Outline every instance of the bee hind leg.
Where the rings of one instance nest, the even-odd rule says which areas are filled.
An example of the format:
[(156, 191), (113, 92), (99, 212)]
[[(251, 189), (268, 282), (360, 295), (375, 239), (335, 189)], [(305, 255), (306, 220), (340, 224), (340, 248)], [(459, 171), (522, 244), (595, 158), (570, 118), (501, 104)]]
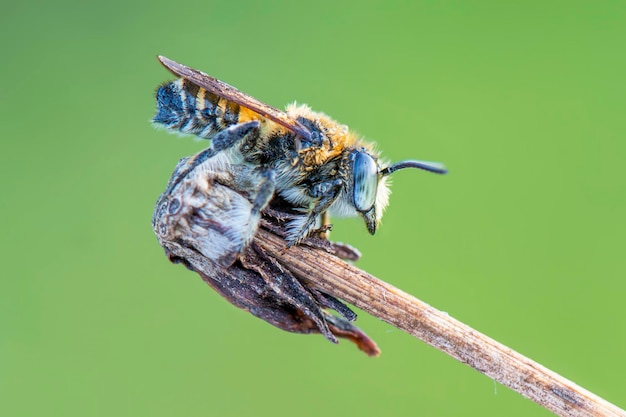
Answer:
[(214, 136), (211, 142), (211, 149), (218, 152), (220, 151), (229, 149), (236, 145), (240, 144), (247, 147), (255, 143), (259, 135), (260, 122), (255, 120), (248, 122), (242, 123), (231, 126), (221, 131)]

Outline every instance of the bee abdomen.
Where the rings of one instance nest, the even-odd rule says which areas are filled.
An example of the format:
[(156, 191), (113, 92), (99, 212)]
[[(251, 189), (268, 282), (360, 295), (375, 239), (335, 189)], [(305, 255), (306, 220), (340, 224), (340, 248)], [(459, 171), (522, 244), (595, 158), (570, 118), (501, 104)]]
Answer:
[(240, 106), (235, 103), (229, 102), (206, 90), (195, 85), (184, 79), (179, 79), (163, 85), (156, 92), (157, 106), (157, 112), (153, 119), (154, 122), (163, 125), (168, 129), (198, 136), (204, 138), (209, 139), (221, 130), (239, 122)]

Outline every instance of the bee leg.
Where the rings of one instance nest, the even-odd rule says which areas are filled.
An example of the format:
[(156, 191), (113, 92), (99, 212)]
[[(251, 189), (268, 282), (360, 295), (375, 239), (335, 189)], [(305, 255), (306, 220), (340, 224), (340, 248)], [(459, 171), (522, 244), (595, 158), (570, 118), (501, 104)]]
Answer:
[[(265, 169), (259, 174), (262, 179), (258, 185), (255, 185), (256, 190), (256, 194), (253, 198), (249, 200), (252, 205), (249, 216), (246, 216), (248, 226), (243, 229), (232, 229), (236, 232), (230, 239), (233, 244), (233, 248), (229, 256), (221, 266), (228, 267), (237, 258), (250, 243), (253, 239), (258, 229), (261, 218), (261, 211), (267, 207), (274, 194), (275, 188), (275, 178), (274, 171), (270, 169)], [(235, 181), (234, 189), (247, 190), (250, 188), (250, 184)], [(236, 247), (233, 242), (240, 242)], [(242, 179), (247, 179), (244, 175)]]
[(322, 213), (321, 217), (322, 227), (325, 227), (330, 226), (330, 216), (327, 211), (323, 213)]
[(224, 150), (229, 149), (236, 145), (241, 143), (243, 146), (249, 147), (250, 143), (254, 144), (259, 136), (259, 132), (260, 122), (255, 120), (249, 122), (237, 124), (229, 127), (216, 134), (211, 141), (211, 149), (218, 152)]
[(190, 158), (185, 158), (179, 162), (174, 173), (170, 179), (166, 190), (163, 194), (168, 194), (185, 178), (196, 168), (203, 163), (217, 155), (220, 151), (228, 149), (241, 142), (243, 147), (249, 147), (254, 145), (259, 136), (259, 128), (260, 124), (257, 120), (245, 123), (237, 124), (221, 131), (213, 138), (210, 147)]
[(289, 222), (287, 226), (287, 235), (286, 239), (288, 248), (298, 243), (307, 236), (315, 224), (317, 218), (323, 213), (327, 211), (332, 204), (337, 198), (343, 185), (343, 181), (339, 179), (335, 179), (329, 181), (321, 182), (314, 185), (309, 192), (312, 197), (319, 198), (315, 202), (308, 215), (296, 219)]
[(320, 219), (320, 226), (315, 232), (320, 238), (324, 239), (328, 239), (330, 235), (330, 231), (332, 230), (332, 225), (330, 222), (330, 216), (327, 211), (326, 211), (321, 214)]
[(264, 178), (260, 185), (257, 195), (253, 203), (251, 214), (254, 216), (260, 216), (260, 212), (267, 207), (270, 201), (274, 194), (275, 190), (275, 172), (271, 169), (265, 169), (260, 175)]

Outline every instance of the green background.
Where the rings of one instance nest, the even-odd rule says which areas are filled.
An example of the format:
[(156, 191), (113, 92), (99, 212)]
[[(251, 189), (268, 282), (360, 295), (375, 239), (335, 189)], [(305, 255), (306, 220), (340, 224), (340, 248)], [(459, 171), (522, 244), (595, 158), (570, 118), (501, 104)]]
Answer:
[(626, 407), (625, 257), (626, 65), (626, 5), (623, 1), (303, 2), (125, 1), (4, 2), (0, 19), (2, 86), (0, 90), (2, 261), (0, 288), (0, 416), (413, 416), (547, 416), (547, 411), (425, 344), (362, 312), (357, 322), (384, 351), (379, 359), (368, 358), (346, 341), (335, 347), (321, 337), (287, 334), (229, 305), (192, 273), (167, 261), (150, 228), (151, 209), (178, 159), (201, 149), (206, 143), (153, 130), (149, 122), (154, 110), (153, 89), (171, 76), (154, 59), (159, 53), (210, 73), (277, 107), (297, 99), (329, 114), (378, 144), (388, 160), (412, 158), (445, 161), (451, 172), (445, 178), (411, 170), (394, 174), (391, 203), (378, 234), (370, 238), (360, 218), (336, 220), (332, 238), (357, 245), (363, 254), (360, 267), (414, 295), (618, 405)]

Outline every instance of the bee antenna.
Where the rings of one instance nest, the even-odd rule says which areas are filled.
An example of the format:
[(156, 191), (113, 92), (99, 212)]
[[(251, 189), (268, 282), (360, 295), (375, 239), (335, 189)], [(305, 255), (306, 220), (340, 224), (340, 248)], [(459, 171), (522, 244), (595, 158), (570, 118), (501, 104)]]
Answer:
[(445, 174), (448, 172), (444, 165), (440, 163), (435, 162), (412, 160), (404, 160), (391, 165), (383, 169), (379, 173), (380, 175), (385, 176), (389, 175), (398, 170), (406, 168), (415, 168), (420, 169), (434, 173), (439, 174)]

